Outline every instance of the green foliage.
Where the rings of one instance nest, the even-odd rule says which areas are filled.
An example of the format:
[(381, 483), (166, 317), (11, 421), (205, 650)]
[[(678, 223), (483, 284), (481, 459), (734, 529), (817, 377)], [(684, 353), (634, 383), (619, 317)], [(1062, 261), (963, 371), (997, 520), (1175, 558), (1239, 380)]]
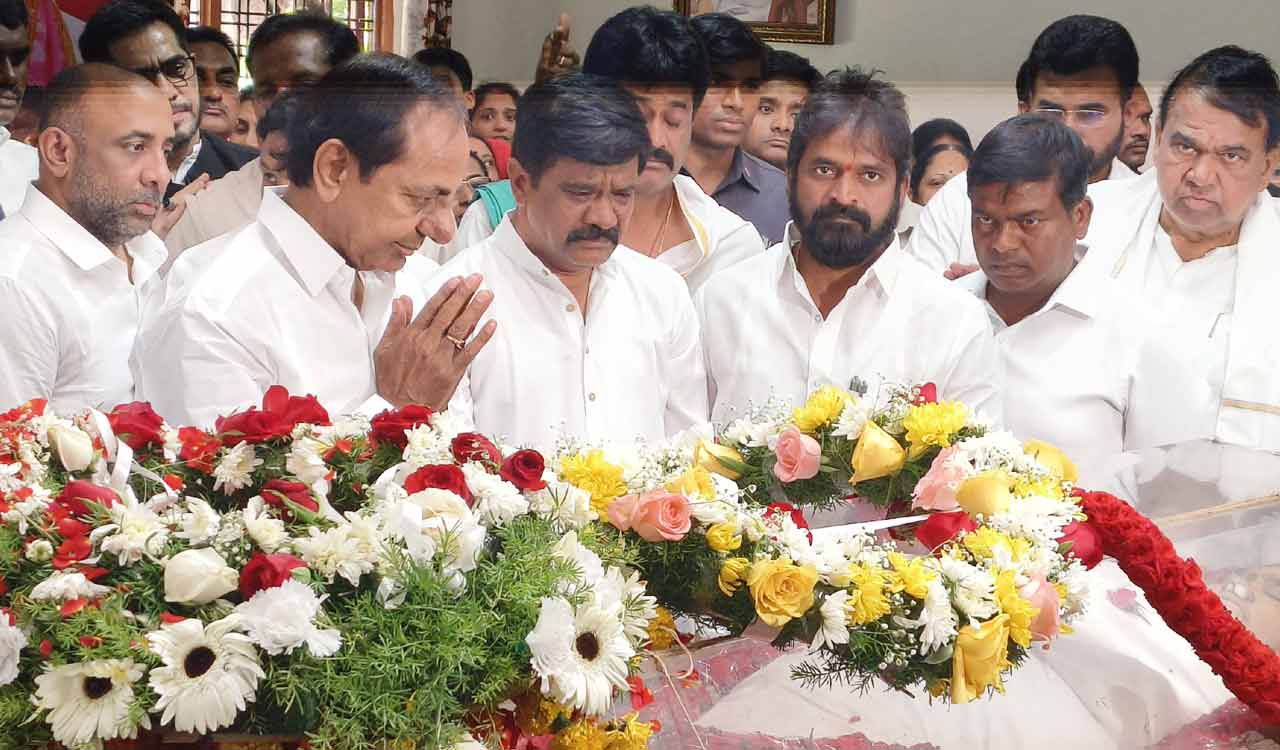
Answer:
[[(706, 622), (726, 627), (736, 634), (745, 629), (756, 617), (754, 605), (743, 590), (731, 598), (725, 598), (718, 588), (718, 575), (724, 556), (708, 547), (704, 538), (689, 534), (680, 542), (661, 544), (633, 544), (632, 549), (636, 551), (636, 567), (647, 581), (647, 591), (674, 612)], [(749, 554), (740, 549), (738, 553)]]

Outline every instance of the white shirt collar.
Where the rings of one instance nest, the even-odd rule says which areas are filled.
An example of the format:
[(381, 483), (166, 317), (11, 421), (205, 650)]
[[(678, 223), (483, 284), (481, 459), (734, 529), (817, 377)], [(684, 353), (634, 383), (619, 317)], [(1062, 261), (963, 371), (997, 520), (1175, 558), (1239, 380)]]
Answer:
[[(505, 216), (494, 232), (495, 245), (516, 267), (534, 278), (546, 278), (554, 275), (527, 245), (514, 227), (512, 220), (513, 211)], [(618, 245), (608, 259), (593, 270), (608, 278), (617, 274), (617, 254), (621, 252), (635, 252), (625, 246)]]
[[(846, 298), (856, 289), (868, 286), (879, 292), (884, 299), (892, 296), (905, 254), (895, 231), (890, 243), (877, 260), (872, 264), (855, 285), (846, 292)], [(788, 222), (784, 232), (785, 244), (789, 252), (778, 252), (777, 281), (781, 284), (789, 268), (799, 288), (804, 285), (804, 294), (809, 294), (794, 259), (794, 249), (800, 241), (800, 232), (793, 222)]]
[(173, 181), (180, 184), (184, 183), (188, 174), (194, 165), (199, 155), (202, 145), (202, 141), (199, 130), (196, 131), (191, 150), (175, 171), (173, 175)]
[(11, 139), (11, 134), (7, 127), (3, 126), (0, 126), (0, 146), (2, 146), (6, 143)]
[[(1077, 244), (1075, 253), (1077, 260), (1076, 266), (1061, 283), (1041, 309), (1031, 314), (1028, 318), (1058, 308), (1065, 308), (1087, 318), (1094, 318), (1097, 314), (1099, 301), (1092, 266), (1079, 262), (1087, 252), (1087, 247), (1082, 244)], [(1007, 326), (987, 300), (988, 279), (980, 269), (960, 279), (959, 283), (985, 302), (993, 324), (1000, 331)]]
[(291, 266), (295, 276), (311, 296), (317, 296), (335, 275), (346, 267), (345, 260), (314, 228), (280, 197), (271, 191), (264, 191), (258, 221), (272, 237)]

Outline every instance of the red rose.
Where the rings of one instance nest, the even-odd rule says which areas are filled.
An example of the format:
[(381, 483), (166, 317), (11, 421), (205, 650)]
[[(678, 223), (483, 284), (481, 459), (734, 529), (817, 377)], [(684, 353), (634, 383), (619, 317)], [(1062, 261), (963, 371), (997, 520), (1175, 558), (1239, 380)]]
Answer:
[[(798, 528), (808, 530), (810, 527), (801, 510), (790, 503), (782, 502), (775, 502), (768, 505), (765, 510), (763, 518), (768, 519), (777, 514), (784, 514), (789, 515), (794, 524)], [(809, 541), (813, 542), (813, 536), (811, 532), (808, 532)]]
[(286, 554), (273, 554), (269, 555), (259, 552), (254, 554), (241, 572), (239, 586), (242, 597), (247, 601), (260, 590), (278, 587), (291, 578), (291, 571), (298, 568), (305, 568), (306, 564), (296, 557)]
[(977, 524), (963, 511), (931, 514), (927, 520), (916, 528), (915, 535), (918, 541), (927, 548), (932, 551), (936, 550), (944, 544), (950, 541), (962, 532), (969, 532), (977, 529)]
[(1101, 562), (1103, 555), (1101, 542), (1096, 531), (1087, 523), (1073, 521), (1063, 528), (1063, 532), (1057, 541), (1060, 546), (1071, 545), (1066, 554), (1074, 556), (1088, 569), (1092, 569)]
[(87, 536), (76, 536), (65, 539), (56, 549), (52, 562), (53, 567), (58, 570), (63, 570), (88, 557), (92, 551), (92, 546)]
[(219, 418), (215, 421), (215, 431), (226, 446), (232, 447), (242, 442), (259, 443), (281, 438), (289, 435), (297, 424), (329, 425), (330, 421), (327, 413), (314, 396), (309, 395), (305, 397), (290, 396), (284, 386), (274, 385), (264, 394), (262, 409), (250, 408), (246, 411)]
[(314, 395), (298, 396), (291, 396), (283, 386), (273, 384), (263, 396), (263, 411), (280, 415), (282, 419), (290, 424), (290, 429), (298, 424), (307, 424), (325, 426), (330, 424), (329, 415)]
[(282, 509), (285, 514), (291, 517), (292, 513), (286, 501), (291, 502), (313, 513), (318, 512), (319, 507), (310, 490), (304, 483), (273, 479), (264, 484), (260, 492), (260, 496), (267, 505)]
[(117, 406), (108, 416), (109, 424), (117, 437), (135, 451), (139, 451), (150, 445), (162, 447), (164, 442), (163, 429), (163, 419), (156, 413), (148, 402), (132, 402)]
[(86, 503), (93, 502), (105, 507), (110, 507), (118, 501), (118, 496), (114, 490), (83, 480), (73, 480), (67, 484), (54, 501), (53, 506), (57, 506), (56, 510), (51, 506), (51, 514), (56, 515), (63, 510), (67, 516), (80, 517), (89, 515), (90, 511)]
[(212, 474), (214, 461), (221, 447), (221, 443), (216, 437), (194, 427), (183, 427), (178, 430), (178, 435), (181, 446), (179, 453), (180, 460), (191, 468), (207, 475)]
[(914, 405), (919, 405), (937, 403), (937, 385), (931, 382), (919, 386), (917, 397), (913, 401)]
[(501, 478), (525, 492), (536, 491), (546, 488), (546, 483), (544, 479), (545, 465), (544, 457), (537, 450), (525, 449), (516, 452), (507, 458), (502, 464), (500, 471)]
[(407, 492), (411, 494), (432, 488), (445, 490), (453, 492), (459, 496), (470, 506), (472, 502), (472, 495), (466, 483), (465, 476), (460, 468), (455, 465), (429, 465), (418, 470), (407, 478), (404, 485)]
[(452, 453), (457, 463), (478, 462), (482, 463), (489, 462), (496, 466), (502, 463), (501, 451), (486, 437), (478, 433), (469, 432), (456, 435), (451, 444)]
[(371, 421), (371, 436), (375, 441), (388, 443), (403, 449), (407, 444), (406, 432), (424, 424), (429, 424), (433, 415), (432, 410), (424, 406), (416, 405), (409, 405), (400, 409), (384, 411), (374, 417)]

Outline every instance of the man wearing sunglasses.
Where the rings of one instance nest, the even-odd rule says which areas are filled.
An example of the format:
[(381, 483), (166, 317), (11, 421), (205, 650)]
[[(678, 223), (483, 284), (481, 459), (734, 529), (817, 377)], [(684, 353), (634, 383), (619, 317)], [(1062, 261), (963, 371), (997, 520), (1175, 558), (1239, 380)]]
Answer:
[(24, 0), (0, 0), (0, 218), (17, 212), (22, 203), (28, 184), (36, 178), (38, 173), (38, 155), (35, 149), (11, 137), (8, 129), (18, 114), (26, 88), (28, 63), (30, 51), (28, 11)]
[(112, 0), (96, 12), (88, 21), (79, 41), (81, 55), (85, 61), (107, 63), (128, 69), (148, 79), (166, 94), (170, 102), (176, 144), (168, 162), (173, 175), (166, 193), (166, 199), (204, 174), (215, 180), (243, 166), (256, 157), (257, 152), (200, 131), (202, 105), (196, 66), (181, 19), (170, 6), (159, 0)]
[[(1139, 55), (1131, 35), (1120, 23), (1099, 16), (1075, 15), (1053, 22), (1036, 39), (1016, 78), (1019, 113), (1037, 112), (1059, 118), (1079, 135), (1091, 154), (1089, 181), (1091, 185), (1105, 180), (1132, 178), (1135, 174), (1117, 158), (1124, 143), (1126, 105), (1139, 81)], [(928, 204), (917, 223), (908, 250), (927, 265), (953, 279), (978, 269), (971, 227), (971, 208), (966, 177), (960, 174), (940, 190)]]

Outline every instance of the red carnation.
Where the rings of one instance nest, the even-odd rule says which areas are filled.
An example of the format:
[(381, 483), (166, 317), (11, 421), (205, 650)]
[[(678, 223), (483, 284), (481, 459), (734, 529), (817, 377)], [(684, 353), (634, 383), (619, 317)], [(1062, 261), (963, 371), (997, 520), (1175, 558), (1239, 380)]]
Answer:
[[(766, 507), (763, 518), (768, 519), (777, 514), (784, 514), (789, 515), (795, 526), (802, 529), (808, 530), (810, 527), (801, 510), (790, 503), (778, 501), (770, 504)], [(811, 532), (808, 532), (809, 541), (812, 542), (813, 536)]]
[(247, 601), (260, 590), (278, 587), (291, 578), (293, 570), (306, 567), (305, 563), (298, 558), (287, 554), (265, 554), (258, 551), (246, 564), (240, 575), (239, 590), (243, 598)]
[(282, 509), (287, 516), (291, 517), (292, 513), (288, 503), (293, 503), (313, 513), (318, 512), (319, 506), (309, 488), (304, 483), (273, 479), (264, 484), (260, 492), (261, 497), (267, 505)]
[(456, 435), (451, 444), (451, 451), (457, 463), (478, 462), (483, 463), (487, 462), (496, 466), (501, 464), (502, 460), (501, 451), (486, 437), (476, 432), (469, 432)]
[(949, 513), (934, 513), (923, 523), (916, 528), (915, 533), (917, 540), (929, 550), (934, 551), (957, 536), (962, 532), (969, 532), (977, 529), (977, 525), (963, 510)]
[(47, 404), (47, 399), (33, 399), (21, 405), (0, 414), (0, 423), (6, 423), (24, 421), (30, 420), (34, 417), (43, 415)]
[(261, 411), (252, 407), (245, 411), (215, 420), (215, 431), (225, 445), (232, 447), (242, 442), (259, 443), (282, 438), (290, 434), (295, 426), (302, 423), (317, 425), (330, 425), (329, 415), (313, 395), (303, 397), (291, 396), (283, 386), (273, 385), (264, 395)]
[(109, 423), (116, 436), (137, 452), (148, 446), (162, 447), (164, 442), (163, 429), (163, 420), (147, 402), (133, 402), (117, 406), (108, 416)]
[(530, 449), (524, 449), (514, 453), (503, 462), (500, 471), (501, 478), (515, 486), (522, 491), (527, 492), (542, 490), (547, 486), (544, 479), (545, 463), (544, 457), (537, 451)]
[(207, 475), (212, 474), (214, 466), (214, 462), (221, 447), (221, 443), (217, 438), (210, 434), (194, 427), (183, 427), (179, 429), (178, 435), (181, 446), (179, 453), (180, 460), (191, 468)]
[(69, 567), (88, 557), (92, 551), (92, 546), (86, 534), (65, 539), (56, 549), (52, 564), (55, 569), (61, 570)]
[(432, 465), (426, 466), (416, 471), (407, 478), (404, 486), (406, 491), (411, 494), (432, 488), (450, 491), (458, 495), (470, 506), (472, 502), (472, 495), (466, 483), (465, 476), (459, 466), (451, 465)]
[(919, 405), (937, 403), (937, 389), (936, 384), (929, 382), (919, 386), (917, 397), (913, 401), (914, 405)]
[(407, 444), (407, 432), (421, 425), (430, 423), (433, 413), (431, 409), (418, 405), (409, 405), (399, 409), (384, 411), (374, 417), (371, 421), (371, 437), (378, 442), (391, 444), (403, 449)]
[(1087, 569), (1092, 569), (1102, 561), (1103, 555), (1101, 544), (1096, 531), (1090, 524), (1073, 521), (1064, 527), (1062, 535), (1057, 540), (1058, 546), (1070, 545), (1066, 553), (1077, 558)]

